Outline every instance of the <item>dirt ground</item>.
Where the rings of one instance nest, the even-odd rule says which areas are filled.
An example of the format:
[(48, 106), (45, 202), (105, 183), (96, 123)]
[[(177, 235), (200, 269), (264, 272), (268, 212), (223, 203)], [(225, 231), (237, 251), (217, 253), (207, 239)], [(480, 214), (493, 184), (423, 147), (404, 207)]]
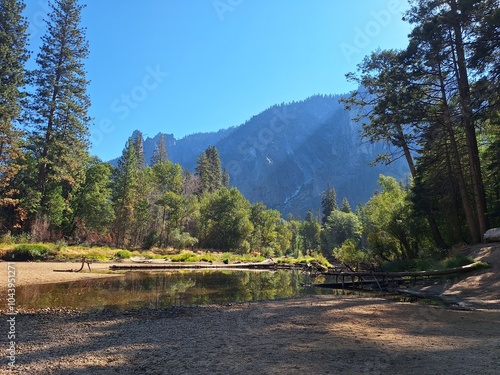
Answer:
[[(15, 317), (16, 350), (14, 367), (8, 367), (7, 315), (2, 316), (1, 350), (0, 373), (11, 374), (230, 374), (430, 374), (500, 374), (500, 307), (499, 288), (500, 244), (474, 248), (477, 258), (492, 262), (493, 268), (477, 272), (453, 284), (435, 285), (425, 288), (466, 301), (467, 309), (452, 309), (439, 306), (395, 301), (374, 297), (324, 295), (295, 299), (216, 306), (175, 307), (160, 311), (109, 312), (89, 313), (58, 311), (23, 312)], [(18, 284), (50, 282), (92, 276), (52, 272), (54, 265), (41, 263), (18, 264)], [(0, 263), (0, 278), (6, 278), (6, 265)], [(58, 263), (59, 268), (74, 268), (63, 263)]]

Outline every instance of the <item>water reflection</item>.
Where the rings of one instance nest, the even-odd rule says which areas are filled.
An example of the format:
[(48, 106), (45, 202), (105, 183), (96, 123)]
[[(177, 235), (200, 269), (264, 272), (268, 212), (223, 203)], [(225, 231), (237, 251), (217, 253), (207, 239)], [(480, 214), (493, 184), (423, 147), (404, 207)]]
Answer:
[(211, 270), (191, 271), (157, 272), (128, 272), (116, 278), (104, 278), (73, 282), (22, 287), (17, 288), (17, 307), (27, 309), (52, 308), (61, 307), (87, 310), (110, 309), (137, 309), (141, 308), (162, 309), (176, 305), (192, 305), (280, 299), (311, 294), (327, 294), (333, 291), (320, 288), (309, 288), (301, 286), (311, 282), (308, 276), (296, 271), (280, 270), (276, 272), (243, 271), (227, 270)]

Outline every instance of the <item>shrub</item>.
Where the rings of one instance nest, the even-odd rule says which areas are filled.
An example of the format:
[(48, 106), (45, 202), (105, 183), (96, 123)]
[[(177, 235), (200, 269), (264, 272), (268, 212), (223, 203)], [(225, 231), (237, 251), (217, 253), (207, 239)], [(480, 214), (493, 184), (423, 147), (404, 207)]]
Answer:
[(84, 254), (87, 259), (92, 260), (106, 261), (110, 259), (111, 257), (105, 250), (101, 250), (97, 249), (96, 250), (92, 250), (87, 252)]
[(263, 247), (261, 251), (261, 255), (266, 258), (270, 258), (275, 256), (275, 252), (273, 248), (269, 247)]
[(127, 259), (131, 258), (132, 254), (130, 251), (126, 250), (120, 250), (115, 253), (115, 258), (120, 259)]
[(4, 260), (26, 261), (45, 260), (52, 254), (48, 246), (41, 244), (20, 244), (22, 245), (17, 245), (11, 250), (7, 251), (4, 255)]
[(241, 255), (249, 253), (251, 249), (251, 246), (249, 242), (245, 240), (243, 241), (242, 241), (238, 249), (235, 251), (236, 253)]
[(217, 257), (210, 253), (209, 253), (202, 255), (200, 260), (206, 262), (212, 262), (217, 261)]
[(442, 263), (442, 267), (445, 269), (459, 267), (474, 263), (475, 260), (469, 257), (463, 256), (464, 255), (461, 255), (457, 256), (445, 259)]
[(200, 258), (198, 255), (191, 252), (183, 252), (183, 253), (169, 257), (174, 262), (196, 262), (200, 260)]
[(333, 255), (336, 259), (345, 264), (351, 265), (357, 268), (359, 264), (366, 260), (366, 254), (361, 250), (357, 249), (355, 243), (351, 240), (346, 240), (341, 246), (333, 249)]
[(324, 255), (320, 253), (313, 253), (312, 255), (315, 261), (316, 261), (320, 264), (327, 267), (332, 267), (331, 263), (330, 263)]
[(2, 235), (0, 239), (0, 243), (4, 244), (8, 244), (8, 245), (16, 243), (15, 242), (15, 238), (12, 236), (10, 231)]
[(58, 240), (55, 245), (56, 245), (56, 249), (59, 251), (62, 250), (68, 246), (67, 242), (63, 240)]
[(192, 237), (189, 233), (185, 232), (181, 233), (178, 232), (173, 235), (173, 245), (175, 249), (180, 250), (184, 249), (188, 247), (193, 247), (198, 243), (198, 239), (194, 237)]
[(11, 245), (12, 244), (23, 244), (30, 243), (31, 241), (31, 237), (29, 233), (24, 233), (17, 235), (12, 235), (11, 232), (6, 232), (8, 233), (3, 234), (0, 239), (0, 243)]

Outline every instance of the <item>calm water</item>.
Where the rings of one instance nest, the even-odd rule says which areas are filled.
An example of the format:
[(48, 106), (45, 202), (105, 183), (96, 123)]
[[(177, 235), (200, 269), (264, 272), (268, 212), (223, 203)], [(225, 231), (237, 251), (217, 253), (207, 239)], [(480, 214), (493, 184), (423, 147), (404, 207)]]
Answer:
[[(177, 305), (193, 305), (279, 299), (316, 294), (332, 294), (332, 290), (301, 286), (311, 282), (310, 277), (297, 271), (280, 270), (276, 272), (208, 270), (190, 271), (148, 272), (131, 271), (120, 276), (82, 281), (24, 287), (18, 287), (16, 291), (16, 304), (18, 308), (54, 308), (61, 307), (87, 310), (110, 309), (138, 309), (142, 308), (161, 309)], [(313, 282), (321, 282), (324, 280), (317, 279)]]

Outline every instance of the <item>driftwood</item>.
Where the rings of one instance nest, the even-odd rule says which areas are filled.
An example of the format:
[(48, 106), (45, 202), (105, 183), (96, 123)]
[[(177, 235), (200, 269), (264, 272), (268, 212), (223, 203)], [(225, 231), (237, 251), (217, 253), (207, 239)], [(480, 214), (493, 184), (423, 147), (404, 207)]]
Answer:
[(325, 274), (328, 272), (328, 268), (315, 261), (308, 263), (297, 263), (293, 264), (276, 262), (271, 258), (264, 261), (252, 263), (251, 262), (231, 263), (227, 264), (223, 263), (210, 263), (200, 262), (196, 263), (172, 262), (155, 262), (147, 260), (135, 260), (135, 262), (141, 262), (136, 264), (117, 264), (109, 266), (110, 270), (155, 270), (178, 269), (249, 269), (272, 270), (284, 269), (295, 270), (302, 270), (310, 272), (316, 272)]
[(112, 265), (108, 268), (112, 270), (149, 270), (172, 269), (244, 269), (266, 269), (274, 270), (280, 268), (279, 264), (272, 261), (263, 261), (265, 262), (251, 263), (237, 263), (225, 264), (223, 263), (219, 264), (207, 263), (185, 263), (181, 262), (177, 263), (168, 262), (160, 263), (147, 263), (119, 265)]
[(394, 272), (329, 272), (327, 273), (330, 275), (353, 276), (358, 277), (368, 276), (387, 277), (389, 278), (394, 277), (417, 277), (436, 276), (445, 275), (468, 272), (477, 269), (484, 267), (484, 262), (474, 262), (474, 263), (460, 267), (458, 267), (440, 270), (422, 271)]
[(86, 263), (88, 267), (90, 272), (91, 272), (90, 262), (84, 257), (82, 259), (82, 263), (80, 268), (78, 269), (57, 270), (53, 270), (53, 272), (78, 272), (82, 271)]
[[(480, 262), (475, 262), (465, 266), (452, 268), (441, 270), (424, 271), (404, 272), (328, 272), (327, 274), (335, 277), (336, 281), (335, 283), (313, 284), (314, 286), (321, 287), (338, 289), (366, 285), (377, 285), (380, 290), (383, 290), (380, 282), (385, 283), (390, 280), (391, 283), (402, 283), (409, 280), (405, 279), (412, 276), (415, 280), (418, 277), (429, 277), (449, 275), (463, 273), (484, 267), (484, 263)], [(345, 278), (352, 279), (346, 282)], [(370, 277), (373, 279), (365, 279), (365, 277)]]
[[(342, 289), (351, 288), (368, 285), (376, 285), (381, 291), (382, 289), (380, 282), (375, 278), (372, 280), (365, 280), (367, 279), (359, 280), (353, 280), (353, 279), (345, 281), (340, 282), (330, 283), (312, 284), (312, 286), (316, 287), (336, 289)], [(401, 278), (396, 279), (392, 279), (391, 282), (396, 283), (400, 283), (405, 280)]]

